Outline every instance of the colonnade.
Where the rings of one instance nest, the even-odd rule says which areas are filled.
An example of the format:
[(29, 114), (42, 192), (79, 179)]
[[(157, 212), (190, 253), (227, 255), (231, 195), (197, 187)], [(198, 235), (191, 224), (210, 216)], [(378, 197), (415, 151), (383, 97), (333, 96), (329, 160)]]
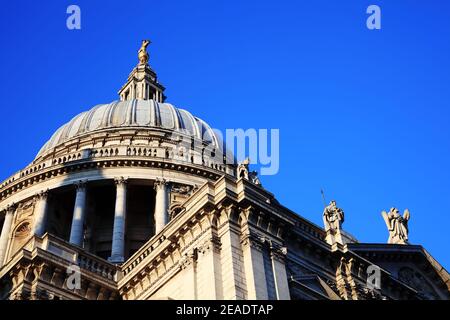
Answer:
[[(128, 179), (121, 177), (115, 178), (116, 194), (111, 254), (108, 260), (113, 263), (120, 263), (124, 262), (125, 236), (125, 230), (127, 211), (127, 187)], [(87, 181), (80, 181), (76, 183), (76, 193), (71, 226), (69, 242), (80, 247), (83, 245), (83, 238), (85, 218), (86, 218)], [(168, 222), (169, 218), (168, 210), (169, 206), (169, 183), (164, 180), (156, 180), (153, 187), (156, 191), (156, 197), (154, 214), (155, 226), (155, 234), (159, 233)], [(39, 193), (35, 197), (35, 212), (34, 210), (35, 221), (33, 231), (35, 235), (41, 236), (45, 233), (48, 211), (48, 190)], [(3, 265), (9, 241), (15, 209), (15, 205), (11, 205), (6, 208), (5, 218), (0, 236), (0, 267)]]

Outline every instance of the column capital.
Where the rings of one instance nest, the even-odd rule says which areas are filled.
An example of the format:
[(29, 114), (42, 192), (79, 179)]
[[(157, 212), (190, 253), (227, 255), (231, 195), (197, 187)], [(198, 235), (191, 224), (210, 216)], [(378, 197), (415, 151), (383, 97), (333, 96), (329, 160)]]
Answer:
[(80, 191), (85, 189), (87, 184), (88, 180), (80, 180), (74, 183), (74, 184), (77, 191), (80, 190)]
[(275, 246), (275, 244), (271, 242), (270, 245), (270, 254), (271, 258), (281, 262), (284, 262), (286, 258), (287, 254), (287, 247), (276, 244)]
[(128, 182), (128, 178), (121, 177), (118, 177), (114, 178), (114, 181), (117, 186), (121, 185), (122, 186), (127, 184)]
[(241, 238), (241, 244), (244, 246), (249, 246), (259, 251), (263, 251), (266, 244), (266, 240), (263, 236), (251, 234), (247, 234)]
[(197, 251), (202, 254), (204, 254), (210, 251), (210, 250), (214, 250), (217, 252), (221, 250), (221, 241), (219, 237), (214, 235), (207, 239), (197, 247)]
[(10, 213), (14, 213), (16, 208), (17, 208), (17, 204), (13, 202), (9, 204), (5, 207), (1, 209), (0, 208), (0, 212), (4, 212), (3, 211), (7, 214)]
[(8, 205), (7, 205), (6, 209), (6, 213), (14, 213), (15, 209), (16, 211), (17, 205), (17, 204), (13, 202), (14, 203), (12, 203)]
[(164, 187), (168, 187), (169, 183), (169, 182), (164, 179), (157, 179), (159, 178), (155, 179), (154, 185), (154, 189), (156, 190), (160, 189)]
[(44, 199), (44, 200), (48, 198), (49, 193), (49, 189), (45, 189), (47, 190), (43, 190), (35, 194), (35, 199), (37, 200)]

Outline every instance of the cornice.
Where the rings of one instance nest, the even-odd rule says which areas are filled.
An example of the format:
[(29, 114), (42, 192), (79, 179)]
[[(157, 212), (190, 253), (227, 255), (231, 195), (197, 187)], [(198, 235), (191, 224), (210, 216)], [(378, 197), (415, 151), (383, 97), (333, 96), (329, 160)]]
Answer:
[(205, 179), (216, 180), (227, 173), (220, 173), (216, 170), (199, 165), (190, 164), (161, 159), (150, 159), (142, 157), (111, 157), (106, 159), (98, 159), (78, 160), (63, 164), (58, 164), (35, 173), (30, 174), (13, 181), (0, 189), (0, 202), (4, 201), (12, 195), (42, 182), (50, 180), (54, 178), (87, 170), (109, 168), (137, 167), (142, 168), (154, 168), (167, 170), (205, 178)]

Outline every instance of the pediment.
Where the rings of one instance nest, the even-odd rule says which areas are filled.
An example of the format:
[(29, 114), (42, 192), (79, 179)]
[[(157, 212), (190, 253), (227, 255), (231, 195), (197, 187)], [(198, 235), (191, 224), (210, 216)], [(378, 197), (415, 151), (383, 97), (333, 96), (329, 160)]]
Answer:
[(437, 262), (422, 246), (414, 245), (371, 244), (350, 244), (346, 247), (351, 251), (361, 256), (390, 273), (392, 277), (398, 280), (416, 290), (421, 297), (425, 299), (450, 299), (450, 276), (446, 269)]

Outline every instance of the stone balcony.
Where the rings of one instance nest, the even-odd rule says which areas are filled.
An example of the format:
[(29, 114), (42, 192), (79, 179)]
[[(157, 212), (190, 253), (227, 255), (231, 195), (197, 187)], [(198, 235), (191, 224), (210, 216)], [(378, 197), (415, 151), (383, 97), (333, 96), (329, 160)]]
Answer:
[[(2, 282), (0, 286), (0, 299), (77, 299), (112, 300), (119, 299), (117, 291), (117, 282), (121, 277), (121, 272), (119, 267), (61, 239), (46, 233), (43, 237), (33, 236), (0, 270), (0, 278)], [(74, 274), (74, 270), (79, 270), (80, 280), (80, 285), (72, 289), (68, 282), (70, 276)]]

